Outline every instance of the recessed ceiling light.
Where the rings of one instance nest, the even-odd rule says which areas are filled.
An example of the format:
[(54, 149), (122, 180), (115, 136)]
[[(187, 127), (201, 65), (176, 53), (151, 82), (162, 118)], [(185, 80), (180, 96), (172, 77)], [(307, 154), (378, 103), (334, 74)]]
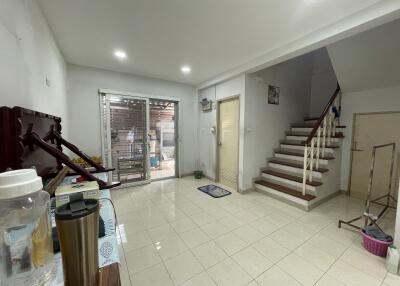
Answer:
[(187, 65), (185, 65), (181, 67), (181, 69), (182, 73), (187, 74), (191, 73), (191, 67)]
[(118, 58), (119, 59), (124, 59), (128, 56), (127, 55), (124, 51), (120, 50), (115, 50), (114, 52), (114, 56)]

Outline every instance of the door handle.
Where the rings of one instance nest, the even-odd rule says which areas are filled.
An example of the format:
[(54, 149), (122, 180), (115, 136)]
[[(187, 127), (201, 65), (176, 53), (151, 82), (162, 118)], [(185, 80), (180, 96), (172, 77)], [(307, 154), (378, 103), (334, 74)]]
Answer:
[(218, 144), (220, 146), (222, 146), (222, 142), (220, 140)]

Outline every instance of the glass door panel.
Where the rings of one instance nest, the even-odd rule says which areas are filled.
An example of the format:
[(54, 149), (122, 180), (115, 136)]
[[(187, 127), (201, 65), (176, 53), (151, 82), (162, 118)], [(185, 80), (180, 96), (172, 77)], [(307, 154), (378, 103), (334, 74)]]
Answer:
[(177, 147), (176, 116), (177, 102), (152, 98), (150, 98), (150, 129), (149, 133), (150, 145), (150, 171), (152, 180), (164, 179), (174, 177), (177, 175), (176, 169)]

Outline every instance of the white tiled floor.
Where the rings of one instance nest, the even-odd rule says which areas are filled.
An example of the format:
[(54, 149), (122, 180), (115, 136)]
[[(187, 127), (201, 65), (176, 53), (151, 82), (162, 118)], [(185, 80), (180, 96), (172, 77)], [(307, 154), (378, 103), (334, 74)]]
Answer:
[[(196, 286), (288, 286), (295, 285), (340, 286), (367, 285), (400, 286), (400, 277), (387, 274), (384, 259), (371, 255), (362, 248), (360, 234), (348, 228), (337, 229), (338, 218), (348, 219), (361, 213), (363, 202), (340, 195), (307, 213), (266, 196), (255, 192), (244, 195), (235, 192), (231, 195), (223, 198), (215, 199), (195, 189), (211, 182), (205, 179), (199, 181), (187, 176), (187, 178), (155, 182), (149, 185), (113, 191), (112, 196), (116, 207), (121, 235), (120, 253), (122, 262), (120, 267), (122, 284), (136, 286), (166, 286), (173, 285)], [(390, 211), (381, 223), (387, 232), (393, 235), (395, 213)]]
[(161, 161), (161, 165), (159, 169), (153, 169), (153, 168), (150, 170), (152, 179), (157, 179), (171, 177), (175, 175), (175, 160), (170, 160), (166, 161)]

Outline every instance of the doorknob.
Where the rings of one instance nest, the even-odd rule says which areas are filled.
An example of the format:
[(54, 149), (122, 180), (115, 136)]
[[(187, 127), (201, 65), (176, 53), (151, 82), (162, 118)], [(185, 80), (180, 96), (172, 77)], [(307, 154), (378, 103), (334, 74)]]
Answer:
[(222, 146), (222, 142), (220, 140), (218, 144), (220, 146)]

